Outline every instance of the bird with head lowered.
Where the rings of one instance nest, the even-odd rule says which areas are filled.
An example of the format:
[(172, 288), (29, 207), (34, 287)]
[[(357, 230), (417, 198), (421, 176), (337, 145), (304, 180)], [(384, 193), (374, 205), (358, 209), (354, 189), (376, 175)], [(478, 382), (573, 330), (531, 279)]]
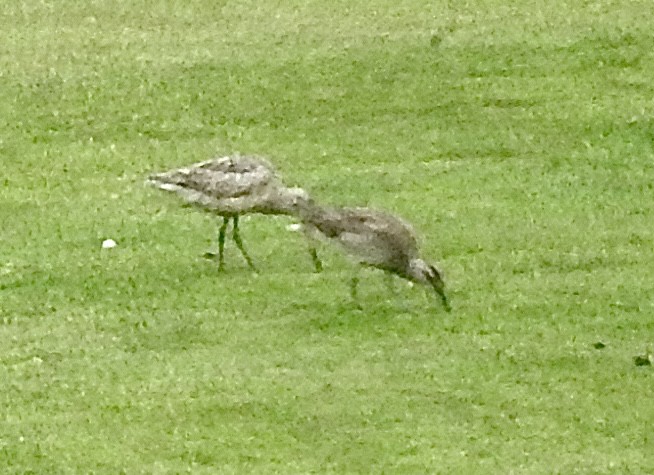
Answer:
[[(243, 155), (233, 155), (208, 160), (160, 173), (153, 174), (148, 178), (147, 183), (165, 191), (175, 193), (187, 203), (223, 217), (218, 238), (219, 248), (218, 257), (220, 270), (224, 268), (224, 245), (227, 228), (230, 220), (233, 222), (232, 237), (250, 268), (256, 270), (254, 263), (245, 249), (239, 231), (239, 216), (250, 213), (256, 213), (274, 215), (293, 215), (297, 213), (297, 200), (308, 201), (308, 194), (300, 188), (291, 188), (284, 186), (270, 163), (263, 158)], [(321, 269), (314, 249), (310, 249), (317, 272)]]
[[(304, 205), (300, 215), (309, 235), (318, 235), (336, 244), (347, 254), (363, 265), (380, 269), (391, 275), (395, 275), (413, 282), (429, 286), (439, 297), (445, 309), (450, 312), (451, 307), (445, 292), (445, 287), (441, 272), (433, 265), (421, 258), (415, 233), (410, 225), (403, 220), (388, 213), (367, 208), (323, 208), (309, 201)], [(353, 298), (355, 298), (358, 279), (354, 276), (351, 287)]]

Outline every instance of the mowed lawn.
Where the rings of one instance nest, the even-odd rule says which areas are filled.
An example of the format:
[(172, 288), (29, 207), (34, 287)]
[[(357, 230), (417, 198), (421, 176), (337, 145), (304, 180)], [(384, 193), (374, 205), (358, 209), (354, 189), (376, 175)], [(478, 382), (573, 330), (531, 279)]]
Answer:
[[(653, 3), (649, 1), (330, 1), (7, 1), (0, 13), (0, 473), (533, 473), (654, 474), (654, 371), (650, 364), (654, 350), (654, 92)], [(398, 280), (393, 294), (378, 271), (362, 271), (358, 310), (349, 297), (348, 280), (357, 268), (339, 249), (323, 246), (324, 273), (315, 274), (303, 235), (286, 230), (292, 219), (254, 216), (242, 220), (242, 236), (261, 273), (251, 274), (232, 241), (227, 241), (227, 270), (222, 273), (202, 253), (215, 249), (219, 220), (142, 184), (148, 173), (234, 152), (262, 154), (274, 162), (288, 184), (304, 186), (321, 203), (375, 207), (395, 212), (416, 225), (425, 256), (443, 268), (454, 311), (447, 313), (423, 289)], [(100, 248), (108, 237), (119, 243), (113, 250)]]

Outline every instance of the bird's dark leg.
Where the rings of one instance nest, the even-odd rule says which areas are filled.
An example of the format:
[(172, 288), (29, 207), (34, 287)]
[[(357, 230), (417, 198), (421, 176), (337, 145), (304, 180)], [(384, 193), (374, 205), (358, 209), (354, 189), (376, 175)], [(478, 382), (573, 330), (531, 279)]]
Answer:
[(226, 231), (230, 217), (223, 217), (223, 223), (220, 228), (219, 231), (218, 243), (219, 247), (219, 270), (223, 270), (224, 264), (224, 247)]
[(238, 217), (237, 215), (233, 217), (233, 238), (237, 246), (241, 252), (252, 271), (256, 272), (257, 270), (252, 261), (250, 257), (247, 253), (243, 245), (238, 228)]
[(362, 310), (362, 307), (358, 300), (358, 290), (359, 278), (358, 274), (351, 278), (350, 283), (350, 289), (352, 301), (355, 310)]
[(353, 276), (350, 282), (350, 288), (352, 300), (356, 302), (357, 301), (358, 293), (358, 289), (359, 277), (357, 276)]
[(311, 245), (309, 249), (310, 254), (315, 267), (315, 271), (316, 273), (320, 273), (323, 269), (322, 263), (320, 259), (317, 254), (317, 250), (316, 250), (315, 246)]
[(314, 266), (316, 274), (322, 272), (323, 268), (322, 263), (317, 253), (317, 244), (312, 231), (313, 228), (303, 223), (302, 227), (306, 240), (307, 238), (309, 252), (311, 256)]

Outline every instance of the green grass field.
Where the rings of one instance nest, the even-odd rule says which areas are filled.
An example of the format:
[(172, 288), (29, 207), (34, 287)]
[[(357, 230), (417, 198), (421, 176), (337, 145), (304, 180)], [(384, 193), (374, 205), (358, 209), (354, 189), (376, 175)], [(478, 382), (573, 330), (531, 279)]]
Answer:
[[(654, 92), (653, 3), (645, 0), (424, 2), (417, 0), (275, 1), (9, 0), (0, 12), (0, 473), (269, 473), (654, 474), (654, 370), (633, 360), (654, 352), (654, 206)], [(215, 248), (219, 220), (142, 184), (148, 173), (234, 152), (263, 154), (276, 164), (288, 184), (305, 186), (321, 203), (371, 206), (394, 211), (416, 225), (426, 255), (444, 269), (454, 310), (447, 314), (419, 288), (400, 285), (392, 296), (379, 272), (363, 271), (358, 311), (349, 298), (347, 280), (357, 268), (335, 248), (320, 248), (326, 270), (315, 275), (301, 234), (286, 231), (290, 219), (253, 216), (242, 221), (242, 237), (262, 272), (252, 275), (231, 241), (227, 241), (227, 271), (221, 274), (202, 252)], [(116, 249), (100, 249), (107, 237), (118, 241)]]

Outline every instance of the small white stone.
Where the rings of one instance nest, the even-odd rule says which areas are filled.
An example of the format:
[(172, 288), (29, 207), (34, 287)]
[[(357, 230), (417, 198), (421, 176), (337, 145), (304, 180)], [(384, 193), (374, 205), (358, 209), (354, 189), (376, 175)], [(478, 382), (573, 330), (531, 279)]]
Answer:
[(292, 223), (294, 224), (290, 224), (285, 228), (289, 231), (293, 232), (297, 232), (301, 230), (302, 228), (302, 224), (296, 223)]
[(117, 246), (117, 243), (112, 239), (107, 239), (102, 242), (102, 248), (105, 249), (109, 249), (113, 248)]

